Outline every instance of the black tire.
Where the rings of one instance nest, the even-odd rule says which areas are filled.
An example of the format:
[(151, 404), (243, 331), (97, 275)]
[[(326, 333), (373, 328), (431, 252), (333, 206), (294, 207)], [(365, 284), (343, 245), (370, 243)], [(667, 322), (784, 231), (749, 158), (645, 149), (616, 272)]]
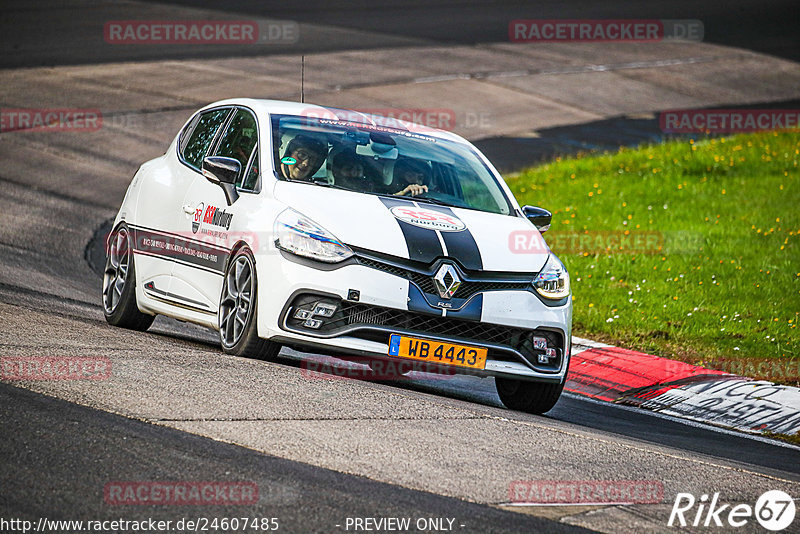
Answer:
[[(254, 258), (249, 249), (242, 248), (231, 259), (226, 269), (220, 299), (218, 318), (218, 330), (223, 351), (228, 354), (268, 360), (277, 358), (281, 345), (258, 337), (257, 328), (257, 282)], [(249, 279), (249, 286), (245, 283)]]
[(109, 325), (140, 331), (144, 331), (148, 329), (154, 320), (155, 316), (143, 313), (138, 308), (136, 298), (136, 284), (135, 269), (130, 232), (124, 224), (118, 227), (112, 234), (108, 242), (106, 265), (103, 278), (102, 294), (104, 314)]
[(558, 384), (542, 383), (496, 377), (495, 381), (498, 394), (502, 402), (507, 408), (536, 414), (542, 414), (552, 409), (559, 399), (565, 383)]

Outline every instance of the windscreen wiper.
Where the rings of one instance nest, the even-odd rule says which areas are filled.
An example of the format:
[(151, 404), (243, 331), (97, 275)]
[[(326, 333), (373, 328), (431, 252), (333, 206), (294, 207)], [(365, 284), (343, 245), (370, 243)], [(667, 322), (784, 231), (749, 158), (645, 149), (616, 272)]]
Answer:
[(442, 201), (437, 199), (426, 197), (414, 196), (409, 197), (403, 197), (417, 201), (430, 203), (438, 205), (446, 206), (451, 207), (463, 207), (454, 204)]
[(321, 180), (314, 180), (313, 182), (314, 184), (319, 186), (331, 188), (335, 188), (343, 190), (353, 191), (353, 189), (348, 188), (330, 183), (325, 180), (319, 179)]

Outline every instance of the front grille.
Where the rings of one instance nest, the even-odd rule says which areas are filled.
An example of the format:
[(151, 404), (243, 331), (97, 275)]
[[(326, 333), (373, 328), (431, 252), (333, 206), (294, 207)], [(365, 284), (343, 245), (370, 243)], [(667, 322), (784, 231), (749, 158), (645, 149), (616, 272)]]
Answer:
[[(520, 278), (518, 280), (492, 280), (486, 275), (477, 274), (473, 276), (482, 279), (474, 280), (464, 279), (452, 298), (467, 299), (478, 293), (489, 291), (508, 290), (514, 290), (525, 291), (529, 289), (533, 275), (522, 275), (516, 273), (505, 276)], [(407, 268), (363, 256), (358, 254), (357, 259), (360, 264), (404, 278), (415, 284), (423, 293), (431, 295), (438, 296), (437, 290), (433, 280), (434, 270), (418, 268)], [(492, 276), (497, 277), (497, 273)]]
[(366, 324), (386, 326), (407, 330), (416, 331), (447, 337), (457, 337), (500, 344), (513, 345), (513, 341), (519, 338), (526, 330), (504, 326), (424, 314), (362, 304), (343, 302), (341, 308), (342, 317), (327, 323), (323, 328), (327, 330), (335, 330), (342, 327), (357, 324)]
[[(302, 320), (292, 318), (291, 311), (319, 300), (319, 296), (309, 294), (296, 296), (288, 310), (287, 325), (293, 329), (317, 335), (335, 335), (338, 331), (350, 336), (388, 344), (389, 330), (405, 331), (422, 336), (431, 336), (463, 341), (469, 344), (479, 344), (489, 343), (514, 349), (523, 355), (530, 365), (540, 371), (552, 372), (559, 371), (564, 348), (563, 336), (560, 332), (548, 330), (533, 330), (408, 311), (345, 301), (340, 301), (336, 312), (332, 317), (324, 319), (322, 326), (314, 330), (303, 327)], [(533, 348), (533, 336), (546, 337), (548, 346), (560, 349), (558, 358), (546, 364), (537, 363), (537, 355), (545, 352)], [(519, 358), (497, 349), (490, 349), (490, 359), (519, 361)]]

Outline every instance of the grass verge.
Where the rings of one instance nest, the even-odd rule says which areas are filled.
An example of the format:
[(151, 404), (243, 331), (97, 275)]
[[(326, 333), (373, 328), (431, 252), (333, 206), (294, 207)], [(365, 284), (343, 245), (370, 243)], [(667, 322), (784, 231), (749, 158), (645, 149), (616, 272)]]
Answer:
[(800, 383), (800, 188), (800, 134), (768, 132), (713, 139), (674, 141), (598, 155), (580, 155), (555, 161), (506, 178), (519, 203), (541, 206), (553, 211), (553, 224), (544, 238), (570, 271), (573, 290), (574, 334), (703, 366), (788, 384)]

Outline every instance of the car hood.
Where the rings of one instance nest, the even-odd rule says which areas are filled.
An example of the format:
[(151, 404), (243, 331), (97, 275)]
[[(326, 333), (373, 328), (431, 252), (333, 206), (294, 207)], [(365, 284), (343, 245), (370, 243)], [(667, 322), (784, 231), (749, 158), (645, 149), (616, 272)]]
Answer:
[(445, 256), (455, 259), (465, 268), (495, 271), (534, 273), (542, 269), (550, 252), (537, 229), (525, 218), (452, 207), (446, 207), (402, 197), (391, 197), (360, 193), (308, 184), (281, 181), (276, 184), (274, 193), (277, 200), (301, 213), (326, 229), (347, 245), (394, 256), (428, 263)]

